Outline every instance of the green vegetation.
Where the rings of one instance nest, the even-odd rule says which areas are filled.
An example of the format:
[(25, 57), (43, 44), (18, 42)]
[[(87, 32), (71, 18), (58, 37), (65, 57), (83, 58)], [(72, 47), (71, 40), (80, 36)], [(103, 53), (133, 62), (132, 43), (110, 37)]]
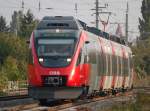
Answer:
[(132, 47), (133, 54), (135, 55), (134, 58), (134, 62), (136, 74), (138, 74), (138, 77), (143, 78), (148, 77), (146, 76), (150, 74), (150, 37), (145, 40), (142, 40), (138, 41), (137, 46)]
[(150, 111), (150, 104), (149, 106), (150, 100), (150, 94), (148, 93), (138, 93), (136, 98), (136, 102), (134, 103), (129, 103), (131, 102), (127, 103), (126, 103), (114, 106), (111, 108), (107, 110), (104, 111)]
[(143, 0), (142, 3), (141, 11), (142, 15), (143, 18), (140, 18), (139, 21), (140, 25), (139, 26), (140, 34), (141, 34), (139, 39), (137, 41), (137, 46), (132, 47), (133, 52), (135, 56), (134, 58), (135, 70), (138, 75), (138, 77), (143, 78), (150, 74), (150, 10), (149, 12), (150, 6), (150, 1), (148, 0)]
[(34, 17), (30, 10), (28, 10), (26, 14), (24, 14), (20, 11), (16, 12), (16, 10), (12, 16), (12, 21), (10, 22), (10, 26), (8, 26), (7, 27), (5, 18), (1, 16), (0, 19), (0, 91), (3, 89), (5, 89), (8, 83), (7, 81), (11, 81), (26, 80), (27, 60), (27, 47), (26, 40), (29, 39), (30, 36), (32, 31), (36, 25), (37, 23), (37, 21)]
[(26, 64), (27, 58), (27, 46), (25, 40), (25, 39), (17, 37), (16, 36), (12, 34), (0, 33), (0, 60), (1, 64), (0, 71), (0, 89), (3, 89), (7, 82), (8, 81), (25, 80), (26, 78), (26, 70), (27, 62)]
[[(22, 11), (14, 11), (10, 25), (7, 25), (5, 18), (2, 16), (0, 16), (0, 90), (6, 87), (7, 81), (24, 80), (26, 79), (26, 75), (27, 55), (27, 46), (25, 41), (29, 38), (32, 31), (38, 22), (39, 21), (34, 18), (34, 16), (29, 9), (26, 14), (22, 13)], [(143, 0), (141, 10), (143, 18), (139, 20), (140, 24), (139, 27), (141, 35), (138, 41), (137, 40), (137, 45), (132, 47), (133, 52), (134, 56), (134, 61), (135, 69), (136, 73), (140, 79), (143, 78), (148, 77), (146, 76), (150, 74), (150, 10), (149, 12), (150, 6), (150, 1), (148, 0)]]

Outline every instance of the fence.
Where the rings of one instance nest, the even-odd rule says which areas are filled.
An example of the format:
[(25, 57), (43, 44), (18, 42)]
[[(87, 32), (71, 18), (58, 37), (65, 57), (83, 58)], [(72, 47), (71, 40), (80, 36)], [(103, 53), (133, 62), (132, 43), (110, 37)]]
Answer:
[(20, 95), (24, 95), (28, 93), (27, 91), (27, 87), (28, 85), (27, 81), (8, 81), (6, 84), (5, 88), (1, 90), (0, 91), (0, 96), (13, 96)]

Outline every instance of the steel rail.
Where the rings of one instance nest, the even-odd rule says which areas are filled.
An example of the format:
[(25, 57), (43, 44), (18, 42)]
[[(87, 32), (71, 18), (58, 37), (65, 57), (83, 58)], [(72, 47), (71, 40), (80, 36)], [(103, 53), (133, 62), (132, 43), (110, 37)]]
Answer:
[(4, 96), (0, 97), (0, 101), (7, 101), (19, 99), (32, 98), (27, 95), (17, 95), (15, 96)]

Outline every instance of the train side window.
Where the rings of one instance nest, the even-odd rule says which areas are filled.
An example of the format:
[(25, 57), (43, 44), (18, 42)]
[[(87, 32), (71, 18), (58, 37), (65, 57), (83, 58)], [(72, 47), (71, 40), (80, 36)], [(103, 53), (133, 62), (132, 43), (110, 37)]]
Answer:
[(106, 75), (110, 74), (109, 73), (108, 69), (109, 70), (108, 60), (109, 58), (108, 59), (108, 54), (106, 52)]
[(122, 59), (122, 68), (123, 66), (122, 71), (122, 75), (124, 76), (125, 75), (124, 71), (125, 69), (124, 60), (124, 56)]
[(115, 68), (114, 69), (114, 74), (117, 75), (117, 56), (114, 56), (114, 64), (113, 64)]
[(99, 57), (100, 55), (99, 65), (100, 63), (100, 74), (102, 75), (104, 71), (102, 70), (104, 70), (103, 61), (103, 56), (101, 51)]
[(81, 49), (77, 60), (77, 65), (76, 63), (77, 67), (81, 62), (82, 53), (82, 49)]
[(128, 65), (127, 70), (128, 71), (128, 75), (130, 75), (130, 61), (129, 56), (127, 61)]
[(111, 59), (110, 54), (107, 55), (108, 59), (107, 57), (108, 61), (108, 75), (112, 74), (111, 73)]
[(129, 58), (127, 58), (127, 75), (129, 75)]
[(104, 69), (103, 67), (104, 71), (103, 69), (103, 74), (106, 75), (106, 57), (105, 53), (102, 53), (103, 59), (103, 65)]
[(121, 75), (121, 57), (119, 56), (118, 60), (119, 58), (119, 71), (118, 75)]
[(112, 75), (112, 55), (110, 53), (110, 75)]
[(124, 76), (124, 67), (125, 69), (124, 64), (124, 57), (122, 57), (122, 76)]
[(116, 66), (117, 68), (116, 60), (116, 56), (114, 55), (112, 55), (112, 74), (115, 75), (116, 73)]
[(107, 54), (107, 61), (108, 71), (108, 75), (110, 75), (110, 56), (111, 55)]
[(123, 58), (123, 65), (124, 69), (123, 70), (123, 74), (126, 75), (126, 58)]
[(87, 46), (88, 44), (85, 43), (84, 46), (83, 50), (84, 48), (84, 53), (83, 51), (84, 55), (84, 63), (88, 63), (89, 62), (89, 58)]
[(124, 59), (124, 63), (125, 67), (124, 65), (125, 70), (125, 74), (127, 77), (128, 73), (128, 58), (126, 58)]
[(118, 75), (120, 75), (120, 56), (118, 56)]
[(117, 56), (117, 75), (121, 74), (120, 73), (120, 59), (119, 58), (121, 57)]
[(32, 50), (33, 49), (29, 48), (28, 53), (28, 62), (29, 64), (33, 64), (33, 59)]
[(120, 75), (122, 75), (122, 57), (120, 57)]
[(132, 58), (130, 53), (129, 57), (130, 67), (130, 74), (131, 76), (133, 65), (133, 63)]
[(112, 55), (112, 75), (116, 74), (115, 73), (115, 57), (116, 56)]

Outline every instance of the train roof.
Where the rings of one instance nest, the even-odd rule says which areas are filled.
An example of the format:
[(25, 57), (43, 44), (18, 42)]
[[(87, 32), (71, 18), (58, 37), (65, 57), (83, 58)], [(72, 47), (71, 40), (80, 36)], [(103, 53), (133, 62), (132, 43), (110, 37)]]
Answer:
[(82, 25), (83, 29), (96, 35), (104, 38), (118, 43), (123, 45), (127, 45), (124, 39), (121, 38), (116, 35), (111, 35), (108, 33), (98, 29), (94, 27), (91, 27), (87, 26), (87, 24), (80, 20), (77, 21)]
[(56, 28), (61, 29), (67, 29), (80, 30), (78, 29), (82, 28), (78, 22), (74, 17), (70, 16), (45, 16), (40, 22), (38, 25), (36, 29), (38, 30), (47, 29), (58, 29)]
[(125, 41), (119, 37), (115, 35), (111, 35), (108, 33), (98, 29), (94, 27), (92, 27), (86, 26), (88, 25), (84, 22), (80, 20), (78, 20), (72, 16), (45, 16), (40, 22), (37, 27), (36, 30), (52, 29), (61, 29), (74, 30), (78, 30), (83, 29), (87, 31), (96, 35), (104, 38), (118, 43), (124, 45), (126, 45)]

